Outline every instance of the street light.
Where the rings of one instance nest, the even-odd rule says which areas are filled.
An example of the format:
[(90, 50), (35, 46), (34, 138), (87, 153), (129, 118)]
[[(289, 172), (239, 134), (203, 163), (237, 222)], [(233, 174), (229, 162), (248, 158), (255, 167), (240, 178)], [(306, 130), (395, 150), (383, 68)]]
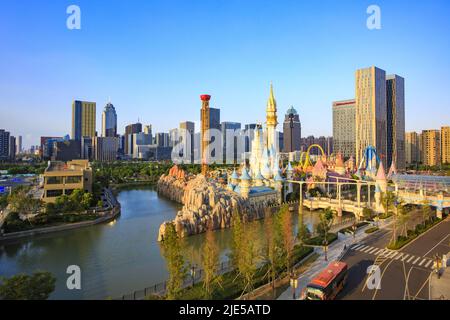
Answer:
[(326, 235), (323, 241), (324, 249), (325, 257), (325, 261), (328, 261), (327, 250), (328, 252), (328, 244), (327, 237)]
[(192, 282), (192, 286), (196, 285), (195, 284), (196, 267), (196, 266), (194, 263), (191, 267), (190, 274), (191, 272)]
[(291, 274), (290, 285), (292, 289), (293, 296), (293, 300), (297, 299), (296, 298), (296, 290), (298, 286), (298, 280), (294, 273), (292, 272)]

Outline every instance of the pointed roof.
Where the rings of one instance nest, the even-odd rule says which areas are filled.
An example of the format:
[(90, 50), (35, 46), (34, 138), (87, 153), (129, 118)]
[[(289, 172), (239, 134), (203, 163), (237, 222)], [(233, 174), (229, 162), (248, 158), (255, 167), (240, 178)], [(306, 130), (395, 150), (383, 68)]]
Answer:
[(251, 177), (250, 177), (246, 168), (245, 167), (242, 171), (242, 176), (241, 174), (240, 180), (251, 180)]
[(255, 178), (255, 180), (264, 180), (264, 177), (262, 175), (260, 170), (258, 170), (258, 172)]
[(280, 172), (281, 171), (277, 171), (277, 173), (275, 177), (274, 178), (275, 181), (282, 181), (285, 180), (281, 177)]
[(276, 111), (277, 109), (276, 101), (274, 95), (273, 89), (273, 85), (271, 81), (270, 88), (270, 95), (267, 104), (267, 110), (270, 111)]
[(312, 171), (313, 175), (317, 176), (323, 174), (323, 173), (325, 170), (325, 168), (323, 164), (321, 159), (319, 158), (314, 166)]
[(234, 168), (233, 174), (231, 176), (232, 179), (239, 179), (239, 177), (235, 169)]
[(397, 170), (394, 162), (392, 162), (391, 166), (388, 173), (388, 178), (390, 179), (392, 176), (397, 174)]
[(383, 164), (380, 160), (380, 163), (376, 177), (376, 180), (386, 180), (386, 176)]
[(289, 171), (292, 172), (293, 170), (293, 168), (290, 161), (289, 160), (287, 168), (286, 169), (289, 173)]

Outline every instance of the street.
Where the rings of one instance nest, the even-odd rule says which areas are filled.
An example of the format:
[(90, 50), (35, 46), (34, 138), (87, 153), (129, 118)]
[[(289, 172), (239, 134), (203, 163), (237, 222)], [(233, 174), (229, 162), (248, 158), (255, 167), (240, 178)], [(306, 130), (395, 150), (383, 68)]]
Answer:
[[(392, 230), (388, 228), (379, 231), (360, 242), (352, 245), (342, 260), (349, 265), (349, 275), (347, 284), (336, 299), (373, 300), (389, 300), (430, 299), (430, 287), (429, 278), (433, 271), (434, 259), (435, 254), (443, 255), (450, 252), (450, 220), (447, 219), (420, 236), (398, 251), (384, 249), (392, 237)], [(379, 289), (372, 289), (367, 284), (367, 269), (372, 265), (378, 265), (380, 272), (381, 280)]]

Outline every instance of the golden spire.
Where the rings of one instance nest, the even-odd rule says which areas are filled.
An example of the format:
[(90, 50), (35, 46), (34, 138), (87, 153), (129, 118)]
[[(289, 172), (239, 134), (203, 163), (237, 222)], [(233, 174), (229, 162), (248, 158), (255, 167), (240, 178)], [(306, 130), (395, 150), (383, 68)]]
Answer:
[(274, 95), (273, 89), (273, 85), (271, 81), (270, 88), (270, 94), (269, 99), (267, 105), (267, 111), (269, 111), (276, 112), (277, 110), (276, 101)]
[(277, 119), (277, 107), (276, 102), (273, 91), (273, 85), (271, 81), (270, 90), (270, 94), (269, 99), (267, 103), (266, 116), (266, 124), (269, 126), (274, 127), (278, 124)]

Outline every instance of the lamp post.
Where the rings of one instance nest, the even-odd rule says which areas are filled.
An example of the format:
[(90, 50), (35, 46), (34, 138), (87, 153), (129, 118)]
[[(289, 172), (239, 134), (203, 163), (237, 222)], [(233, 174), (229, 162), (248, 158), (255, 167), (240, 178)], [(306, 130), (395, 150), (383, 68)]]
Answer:
[(195, 284), (196, 267), (196, 266), (194, 263), (191, 267), (190, 274), (191, 272), (192, 282), (192, 286), (196, 285)]
[(325, 239), (324, 237), (323, 243), (324, 247), (325, 261), (328, 261), (327, 250), (328, 252), (328, 245), (327, 234), (325, 234)]
[(292, 289), (293, 299), (294, 301), (296, 298), (296, 290), (298, 286), (298, 280), (294, 273), (292, 272), (291, 274), (290, 285)]
[(290, 152), (291, 152), (295, 151), (293, 149), (293, 132), (294, 124), (293, 122), (294, 118), (294, 114), (291, 112), (288, 117), (289, 117), (290, 123)]

